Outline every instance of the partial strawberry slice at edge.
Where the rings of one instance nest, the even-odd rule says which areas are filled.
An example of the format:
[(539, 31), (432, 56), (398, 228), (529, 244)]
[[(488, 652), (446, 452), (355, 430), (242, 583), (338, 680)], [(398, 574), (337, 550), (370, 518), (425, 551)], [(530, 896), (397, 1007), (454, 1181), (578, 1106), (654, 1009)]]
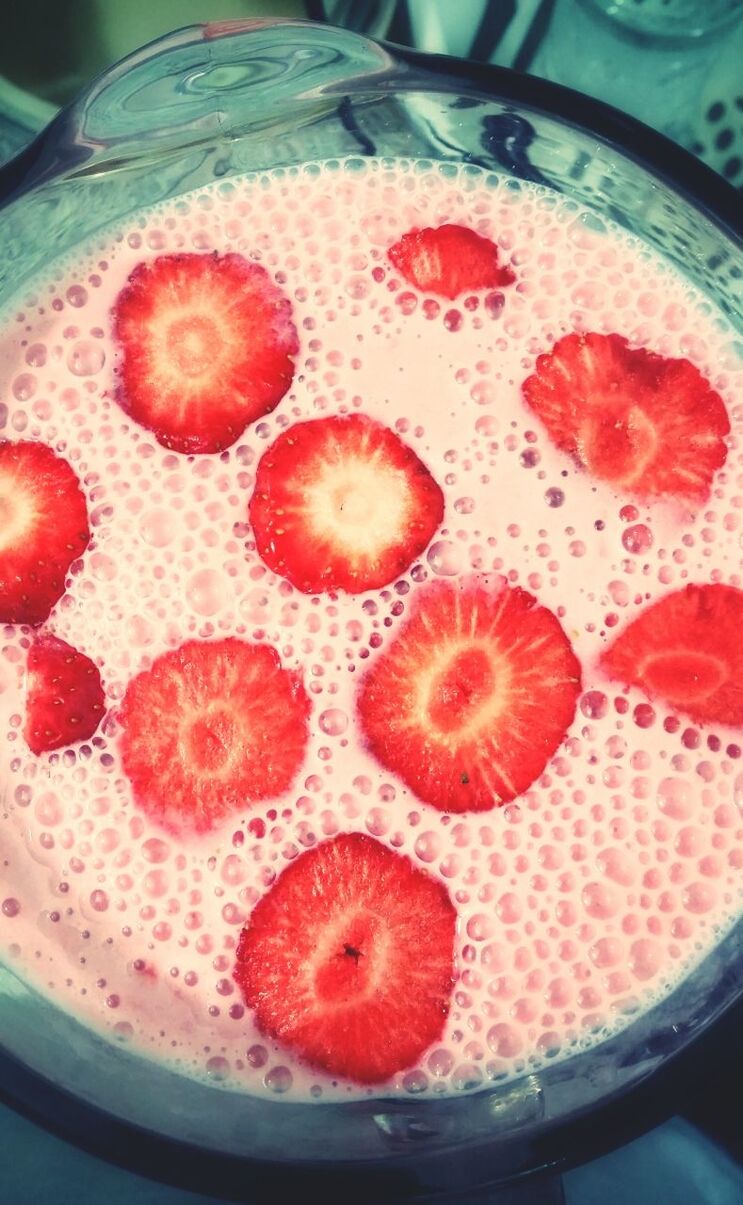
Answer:
[(59, 638), (49, 634), (37, 636), (29, 651), (27, 659), (24, 737), (31, 751), (37, 755), (65, 746), (77, 744), (94, 736), (105, 713), (105, 696), (98, 668), (90, 658)]
[(65, 590), (67, 574), (73, 562), (84, 553), (90, 538), (86, 501), (76, 474), (68, 462), (43, 443), (34, 441), (0, 441), (0, 622), (36, 625), (45, 621)]
[(743, 648), (740, 641), (743, 628), (743, 591), (731, 586), (710, 583), (690, 585), (666, 595), (646, 608), (622, 631), (601, 655), (600, 668), (611, 678), (642, 689), (652, 698), (657, 698), (701, 723), (717, 723), (735, 727), (743, 727)]
[(726, 437), (731, 427), (723, 400), (688, 360), (667, 358), (644, 348), (630, 348), (628, 340), (616, 334), (574, 333), (561, 338), (548, 353), (538, 356), (535, 371), (522, 385), (523, 398), (545, 426), (556, 446), (572, 455), (589, 472), (620, 490), (641, 496), (702, 500), (708, 496), (714, 474), (724, 463), (727, 455)]

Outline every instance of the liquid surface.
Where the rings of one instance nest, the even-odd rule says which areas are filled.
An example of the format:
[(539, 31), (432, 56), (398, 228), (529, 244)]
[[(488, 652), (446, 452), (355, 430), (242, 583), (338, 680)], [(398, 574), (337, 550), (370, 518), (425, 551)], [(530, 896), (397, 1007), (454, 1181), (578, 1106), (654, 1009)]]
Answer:
[[(443, 1040), (383, 1089), (385, 1095), (469, 1090), (594, 1045), (656, 1003), (716, 944), (738, 916), (743, 855), (741, 733), (699, 726), (604, 678), (595, 666), (602, 648), (649, 602), (691, 581), (741, 584), (743, 382), (730, 331), (703, 298), (637, 240), (601, 225), (548, 190), (439, 166), (358, 162), (215, 185), (141, 216), (18, 299), (0, 334), (0, 417), (6, 438), (42, 439), (70, 460), (87, 495), (93, 539), (45, 627), (100, 664), (110, 713), (96, 737), (75, 749), (34, 758), (21, 737), (27, 628), (4, 627), (0, 652), (0, 729), (3, 735), (0, 828), (0, 954), (60, 1006), (112, 1037), (191, 1074), (257, 1094), (344, 1099), (367, 1091), (313, 1071), (258, 1033), (232, 979), (237, 939), (253, 904), (300, 851), (339, 831), (366, 831), (444, 881), (458, 910), (457, 980)], [(355, 692), (364, 671), (399, 629), (421, 582), (478, 571), (503, 573), (557, 613), (583, 667), (583, 693), (566, 740), (537, 782), (513, 804), (486, 814), (447, 816), (420, 802), (362, 748), (355, 719)], [(237, 251), (262, 263), (290, 296), (301, 344), (293, 386), (281, 403), (223, 454), (188, 457), (168, 452), (115, 404), (110, 307), (137, 262), (173, 250)], [(313, 707), (307, 756), (292, 790), (199, 837), (176, 840), (138, 810), (120, 765), (116, 708), (132, 675), (186, 639), (227, 635), (273, 643), (286, 667), (301, 670)], [(246, 514), (258, 459), (272, 440), (294, 421), (359, 409), (388, 424), (414, 449), (446, 493), (445, 519), (424, 556), (392, 586), (355, 597), (306, 597), (266, 569), (257, 554)], [(693, 511), (676, 502), (636, 503), (590, 477), (554, 447), (521, 400), (520, 387), (541, 352), (570, 330), (616, 332), (661, 354), (688, 357), (723, 396), (733, 427), (727, 464), (717, 473), (709, 502)], [(436, 302), (405, 286), (386, 258), (386, 249), (409, 228), (464, 223), (497, 242), (518, 283), (466, 302)]]

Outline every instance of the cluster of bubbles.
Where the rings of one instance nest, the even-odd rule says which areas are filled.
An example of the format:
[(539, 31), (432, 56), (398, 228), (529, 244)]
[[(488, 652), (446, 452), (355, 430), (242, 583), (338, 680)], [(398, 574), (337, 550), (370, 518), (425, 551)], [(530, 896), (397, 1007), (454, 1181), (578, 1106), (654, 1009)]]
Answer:
[[(259, 897), (303, 850), (340, 831), (364, 830), (444, 881), (459, 912), (458, 975), (444, 1037), (415, 1069), (398, 1074), (391, 1089), (413, 1094), (472, 1090), (593, 1044), (663, 997), (728, 929), (738, 909), (743, 781), (740, 746), (726, 733), (705, 732), (601, 678), (595, 664), (603, 644), (646, 604), (688, 580), (740, 583), (741, 466), (737, 435), (707, 508), (693, 514), (666, 503), (647, 508), (616, 498), (556, 451), (520, 402), (520, 386), (539, 354), (570, 329), (614, 330), (667, 355), (690, 355), (740, 419), (733, 392), (741, 387), (727, 333), (692, 289), (630, 236), (603, 230), (549, 191), (442, 165), (353, 162), (215, 185), (138, 218), (30, 292), (2, 335), (0, 366), (8, 381), (0, 422), (12, 437), (44, 439), (74, 465), (88, 497), (93, 540), (49, 622), (53, 631), (100, 663), (111, 710), (97, 736), (76, 748), (34, 760), (22, 740), (22, 678), (29, 633), (5, 627), (0, 648), (0, 717), (5, 733), (9, 805), (5, 816), (2, 914), (14, 963), (59, 1000), (113, 1034), (196, 1075), (250, 1091), (325, 1098), (362, 1091), (314, 1074), (259, 1034), (231, 976), (239, 933)], [(471, 573), (497, 573), (533, 592), (560, 617), (584, 668), (583, 692), (569, 737), (537, 784), (511, 806), (480, 815), (444, 815), (419, 802), (376, 764), (358, 740), (354, 695), (367, 663), (392, 640), (427, 582)], [(302, 344), (294, 386), (281, 404), (221, 455), (187, 458), (165, 450), (118, 407), (109, 311), (130, 270), (146, 255), (216, 249), (238, 251), (260, 260), (291, 298)], [(313, 701), (309, 750), (302, 774), (286, 797), (261, 804), (199, 840), (166, 834), (136, 810), (118, 757), (116, 707), (132, 675), (187, 638), (224, 635), (273, 643), (286, 667), (300, 669)], [(306, 597), (268, 571), (257, 555), (246, 513), (258, 459), (291, 422), (357, 408), (389, 424), (422, 458), (446, 493), (446, 521), (426, 552), (397, 582), (361, 597)], [(406, 229), (461, 220), (496, 241), (519, 278), (512, 287), (452, 304), (421, 298), (397, 278), (384, 252)]]

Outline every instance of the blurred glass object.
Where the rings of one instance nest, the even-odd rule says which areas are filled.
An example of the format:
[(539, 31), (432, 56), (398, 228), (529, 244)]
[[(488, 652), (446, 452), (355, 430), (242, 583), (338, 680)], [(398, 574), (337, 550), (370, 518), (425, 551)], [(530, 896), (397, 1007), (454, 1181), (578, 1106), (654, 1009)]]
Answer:
[(687, 40), (703, 38), (709, 33), (729, 26), (740, 16), (743, 5), (740, 0), (588, 0), (596, 7), (603, 11), (608, 17), (621, 23), (628, 28), (647, 35), (673, 36)]
[(307, 15), (310, 19), (323, 21), (374, 37), (381, 38), (386, 36), (396, 10), (399, 6), (397, 0), (306, 0)]
[(742, 0), (632, 0), (556, 0), (549, 28), (530, 67), (530, 72), (599, 98), (632, 115), (689, 147), (694, 141), (694, 123), (699, 111), (703, 90), (743, 13)]
[(13, 157), (52, 119), (56, 112), (55, 106), (19, 88), (0, 76), (0, 164)]
[(0, 74), (13, 84), (55, 105), (65, 104), (102, 71), (137, 48), (173, 30), (197, 23), (227, 19), (267, 16), (305, 17), (307, 8), (302, 0), (126, 0), (120, 4), (112, 0), (10, 0), (0, 6), (2, 13), (2, 37), (0, 41)]

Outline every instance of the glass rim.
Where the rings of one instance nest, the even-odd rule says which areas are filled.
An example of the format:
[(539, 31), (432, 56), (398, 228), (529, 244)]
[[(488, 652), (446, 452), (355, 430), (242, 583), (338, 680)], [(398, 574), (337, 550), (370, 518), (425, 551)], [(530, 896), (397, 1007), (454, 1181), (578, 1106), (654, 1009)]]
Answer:
[(442, 54), (432, 54), (389, 42), (382, 42), (394, 58), (407, 64), (440, 83), (442, 76), (466, 85), (470, 93), (481, 90), (484, 97), (514, 102), (545, 117), (554, 118), (586, 134), (597, 136), (607, 145), (638, 164), (648, 173), (671, 187), (715, 224), (743, 251), (743, 200), (734, 186), (692, 153), (655, 129), (608, 103), (558, 83), (498, 65), (473, 62)]

